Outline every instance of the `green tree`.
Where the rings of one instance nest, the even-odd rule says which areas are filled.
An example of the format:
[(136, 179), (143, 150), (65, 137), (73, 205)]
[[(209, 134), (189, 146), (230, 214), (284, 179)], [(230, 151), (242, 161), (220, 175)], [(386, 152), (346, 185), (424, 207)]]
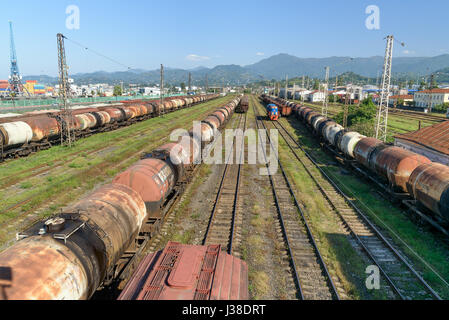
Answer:
[(181, 82), (180, 86), (182, 91), (185, 91), (186, 87), (186, 86), (184, 82)]
[(436, 82), (435, 78), (432, 78), (430, 85), (430, 89), (433, 89), (438, 88), (437, 82)]
[(313, 90), (319, 90), (320, 84), (318, 79), (315, 79), (314, 82), (313, 86)]
[[(361, 102), (360, 106), (354, 105), (349, 105), (348, 110), (348, 118), (347, 122), (349, 127), (351, 128), (356, 125), (367, 124), (373, 126), (377, 111), (377, 108), (373, 101), (371, 95)], [(343, 123), (343, 119), (344, 113), (340, 112), (334, 119), (339, 123)], [(368, 126), (363, 126), (366, 133)], [(363, 132), (359, 132), (363, 134)]]
[(420, 83), (419, 91), (420, 90), (421, 91), (425, 89), (426, 85), (425, 81), (422, 80)]
[(121, 86), (117, 85), (115, 87), (114, 85), (113, 94), (115, 96), (120, 96), (122, 95), (122, 91)]
[(435, 112), (442, 113), (446, 113), (449, 107), (449, 103), (445, 102), (447, 103), (440, 104), (433, 107), (432, 111)]

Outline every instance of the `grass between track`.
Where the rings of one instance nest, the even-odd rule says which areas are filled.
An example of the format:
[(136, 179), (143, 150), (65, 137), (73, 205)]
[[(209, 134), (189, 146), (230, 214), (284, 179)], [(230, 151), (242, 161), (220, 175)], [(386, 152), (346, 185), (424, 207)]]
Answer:
[(411, 216), (381, 196), (375, 186), (358, 177), (352, 172), (346, 170), (336, 163), (332, 156), (323, 151), (316, 138), (305, 128), (304, 124), (291, 116), (288, 120), (282, 119), (284, 125), (293, 135), (298, 137), (301, 143), (318, 161), (323, 169), (349, 197), (354, 198), (356, 204), (388, 237), (392, 239), (397, 247), (409, 257), (409, 259), (424, 278), (445, 299), (449, 299), (449, 287), (414, 253), (416, 253), (442, 276), (449, 283), (449, 269), (446, 264), (449, 259), (448, 240), (436, 232), (411, 221)]
[[(329, 209), (326, 200), (316, 187), (315, 183), (305, 170), (301, 163), (297, 160), (279, 133), (279, 157), (285, 171), (295, 190), (295, 194), (299, 203), (304, 209), (306, 217), (311, 228), (321, 254), (331, 275), (338, 278), (344, 289), (349, 299), (388, 299), (388, 295), (385, 289), (377, 290), (367, 290), (365, 283), (367, 275), (365, 272), (367, 266), (372, 264), (371, 261), (363, 259), (359, 252), (354, 249), (350, 242), (350, 238), (343, 233), (340, 227), (341, 223), (338, 217), (333, 211)], [(259, 105), (259, 114), (264, 115), (263, 110), (261, 105)], [(268, 130), (276, 128), (267, 126)], [(320, 173), (316, 170), (312, 170), (316, 174)]]

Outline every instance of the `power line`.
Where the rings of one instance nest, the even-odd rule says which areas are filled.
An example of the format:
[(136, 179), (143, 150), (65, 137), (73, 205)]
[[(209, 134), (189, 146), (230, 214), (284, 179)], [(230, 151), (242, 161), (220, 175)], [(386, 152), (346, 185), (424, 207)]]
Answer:
[(114, 59), (100, 53), (78, 42), (68, 38), (66, 36), (62, 36), (65, 37), (63, 38), (71, 42), (76, 45), (77, 45), (86, 50), (88, 50), (93, 53), (108, 60), (126, 68), (129, 70), (132, 69), (132, 68)]

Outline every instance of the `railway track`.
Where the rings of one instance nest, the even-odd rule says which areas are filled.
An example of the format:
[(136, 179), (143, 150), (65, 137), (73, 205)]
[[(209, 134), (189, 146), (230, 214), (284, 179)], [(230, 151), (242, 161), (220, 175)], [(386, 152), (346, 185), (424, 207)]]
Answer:
[[(203, 245), (220, 244), (229, 254), (233, 254), (237, 216), (239, 209), (239, 196), (242, 166), (242, 160), (244, 156), (244, 145), (240, 145), (240, 149), (235, 147), (238, 139), (234, 139), (233, 146), (225, 165), (220, 183), (207, 228), (204, 236)], [(247, 123), (247, 113), (240, 115), (238, 127), (241, 128), (243, 125), (243, 132), (245, 132)], [(237, 164), (230, 164), (230, 160), (234, 155), (234, 150), (240, 160)]]
[[(289, 256), (292, 271), (298, 291), (298, 297), (302, 300), (329, 300), (334, 299), (339, 300), (342, 289), (337, 290), (321, 255), (304, 213), (297, 200), (295, 194), (279, 159), (276, 154), (276, 159), (279, 166), (277, 172), (271, 172), (270, 168), (267, 164), (267, 168), (274, 198), (281, 230)], [(267, 129), (257, 110), (256, 103), (253, 96), (253, 106), (256, 117), (256, 125), (257, 129)], [(267, 134), (267, 148), (274, 153), (274, 147)], [(264, 156), (267, 163), (267, 155), (264, 148)]]
[[(30, 194), (16, 202), (2, 208), (1, 207), (0, 214), (3, 216), (12, 216), (14, 213), (14, 217), (6, 219), (0, 223), (0, 228), (5, 228), (18, 223), (21, 229), (25, 228), (34, 223), (38, 217), (34, 217), (33, 213), (37, 210), (42, 211), (49, 207), (52, 203), (43, 202), (33, 203), (39, 197), (42, 192), (48, 192), (48, 187), (43, 191), (39, 190), (30, 192)], [(168, 127), (154, 128), (144, 128), (132, 133), (132, 136), (123, 137), (123, 139), (129, 139), (133, 137), (141, 136), (151, 132), (154, 137), (154, 133), (159, 133), (165, 130), (172, 130), (178, 126), (176, 122)], [(131, 153), (121, 161), (112, 164), (106, 169), (111, 170), (120, 167), (131, 158), (139, 156), (143, 150), (150, 147), (148, 143), (137, 151)], [(86, 173), (84, 170), (80, 172), (73, 172), (75, 174), (59, 181), (60, 186), (73, 179), (80, 177)], [(42, 169), (36, 175), (44, 173), (51, 170), (57, 169), (62, 166), (71, 162), (69, 159), (69, 161), (57, 163), (53, 166), (48, 168)], [(98, 153), (112, 146), (110, 145), (107, 146), (95, 147), (95, 149), (90, 151), (89, 154)], [(88, 171), (95, 171), (97, 167), (99, 168), (104, 165), (101, 163), (96, 166), (90, 167), (89, 166)], [(32, 205), (29, 209), (20, 211), (20, 208), (32, 202)], [(132, 148), (136, 142), (133, 142), (125, 148), (125, 153), (130, 148)], [(113, 146), (118, 140), (110, 141)], [(205, 116), (210, 111), (204, 111)], [(22, 180), (30, 179), (29, 175), (28, 177)], [(1, 186), (0, 190), (5, 190)], [(2, 246), (0, 246), (1, 251)]]
[[(155, 252), (160, 244), (164, 239), (163, 235), (166, 234), (171, 224), (176, 220), (176, 214), (175, 207), (182, 201), (182, 197), (203, 164), (195, 164), (188, 169), (185, 175), (185, 179), (175, 187), (173, 192), (162, 206), (161, 214), (162, 218), (158, 221), (158, 225), (150, 232), (146, 232), (138, 236), (136, 240), (139, 244), (137, 248), (129, 249), (122, 255), (118, 262), (112, 278), (106, 280), (101, 288), (92, 298), (93, 300), (116, 299), (132, 275), (138, 265), (148, 252)], [(154, 225), (155, 221), (153, 219), (149, 219), (143, 224), (148, 225)], [(217, 140), (210, 143), (210, 148), (213, 148)], [(225, 124), (224, 129), (227, 124)]]
[[(82, 149), (65, 155), (65, 160), (58, 160), (50, 166), (47, 164), (42, 164), (35, 167), (23, 170), (13, 174), (13, 175), (2, 178), (3, 183), (0, 183), (0, 190), (4, 190), (4, 189), (21, 182), (63, 166), (68, 165), (73, 162), (77, 155), (82, 153), (84, 157), (95, 155), (96, 153), (100, 153), (107, 149), (112, 147), (126, 140), (132, 140), (134, 138), (150, 133), (153, 135), (168, 129), (160, 124), (161, 127), (155, 130), (155, 126), (142, 128), (134, 132), (130, 135), (126, 135), (114, 140), (110, 140), (106, 145), (99, 145), (92, 150), (86, 152), (89, 148)], [(27, 173), (31, 174), (20, 178), (18, 176)], [(156, 118), (154, 117), (146, 120), (145, 121)]]
[[(301, 146), (287, 129), (283, 126), (281, 122), (273, 122), (273, 126), (278, 129), (280, 134), (285, 141), (297, 160), (304, 168), (314, 182), (318, 190), (317, 191), (322, 193), (329, 206), (338, 216), (349, 233), (351, 234), (367, 257), (379, 268), (380, 273), (391, 289), (399, 299), (441, 299), (437, 292), (434, 290), (394, 247), (386, 237), (376, 228), (356, 205), (351, 200), (323, 170), (309, 153)], [(321, 173), (317, 175), (311, 171), (315, 168)]]
[[(389, 113), (393, 114), (396, 116), (405, 115), (409, 118), (416, 120), (426, 121), (432, 123), (442, 122), (447, 120), (446, 118), (420, 112), (395, 108), (389, 108)], [(317, 111), (321, 112), (322, 106), (318, 104), (306, 103), (304, 105), (312, 108)], [(343, 111), (344, 106), (334, 105), (334, 107), (341, 107), (341, 111), (329, 110), (328, 113), (330, 116), (335, 117), (338, 113)]]
[(448, 120), (444, 117), (442, 117), (415, 111), (395, 108), (391, 108), (388, 110), (392, 113), (397, 114), (405, 114), (412, 117), (413, 118), (421, 120), (432, 121), (440, 122)]

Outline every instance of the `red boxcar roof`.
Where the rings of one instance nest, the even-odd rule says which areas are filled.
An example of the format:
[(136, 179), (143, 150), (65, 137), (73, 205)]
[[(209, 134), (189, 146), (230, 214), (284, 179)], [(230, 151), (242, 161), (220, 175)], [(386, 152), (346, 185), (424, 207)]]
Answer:
[(220, 245), (199, 246), (182, 244), (174, 242), (169, 242), (164, 250), (146, 256), (139, 265), (120, 295), (118, 300), (248, 300), (248, 269), (246, 263), (222, 251)]

